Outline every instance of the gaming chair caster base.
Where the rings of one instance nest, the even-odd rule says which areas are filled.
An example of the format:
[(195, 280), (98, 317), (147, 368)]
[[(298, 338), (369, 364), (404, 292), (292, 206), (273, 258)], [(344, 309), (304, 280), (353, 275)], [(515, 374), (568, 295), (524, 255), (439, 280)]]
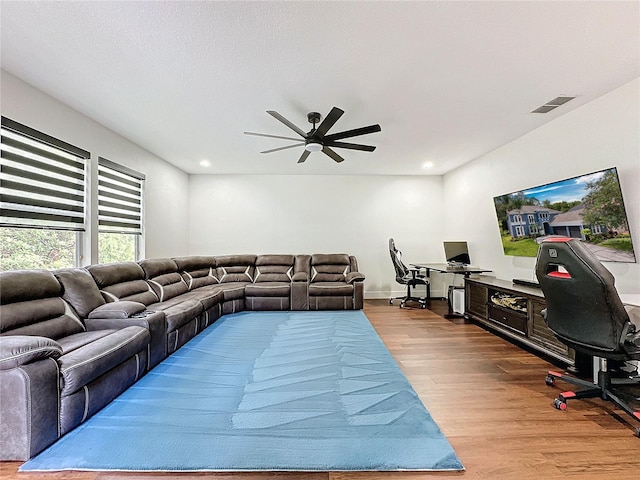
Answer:
[(553, 401), (553, 405), (556, 409), (561, 410), (563, 411), (567, 409), (567, 405), (566, 400), (565, 400), (561, 398), (557, 398)]

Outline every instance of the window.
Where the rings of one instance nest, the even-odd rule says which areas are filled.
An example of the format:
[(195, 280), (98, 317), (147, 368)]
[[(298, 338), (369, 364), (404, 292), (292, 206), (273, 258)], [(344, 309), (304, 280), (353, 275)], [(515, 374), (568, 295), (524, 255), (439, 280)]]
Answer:
[(536, 235), (538, 232), (538, 225), (534, 223), (533, 223), (529, 225), (529, 233), (532, 235)]
[(549, 213), (543, 212), (545, 213), (539, 213), (539, 217), (541, 221), (547, 221), (549, 218)]
[(0, 234), (1, 244), (0, 269), (73, 267), (78, 264), (80, 239), (79, 232), (85, 231), (86, 219), (85, 193), (86, 189), (86, 161), (90, 156), (88, 152), (2, 116), (1, 124), (0, 197)]
[(513, 223), (522, 223), (522, 216), (518, 214), (517, 214), (513, 216)]
[(107, 263), (119, 261), (134, 261), (138, 259), (139, 245), (143, 230), (143, 186), (145, 177), (141, 174), (104, 158), (100, 157), (98, 161), (98, 260), (102, 263)]
[(528, 214), (527, 219), (529, 224), (535, 224), (535, 216), (532, 214)]
[(516, 226), (515, 229), (515, 236), (517, 237), (521, 237), (525, 235), (523, 226)]

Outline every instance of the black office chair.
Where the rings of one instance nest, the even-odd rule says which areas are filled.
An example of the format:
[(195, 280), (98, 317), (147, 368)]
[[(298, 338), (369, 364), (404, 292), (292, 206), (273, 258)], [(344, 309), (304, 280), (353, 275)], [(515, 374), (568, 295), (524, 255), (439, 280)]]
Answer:
[[(389, 250), (396, 274), (396, 281), (402, 285), (406, 285), (407, 289), (406, 295), (401, 297), (394, 297), (390, 298), (390, 305), (397, 299), (401, 299), (400, 306), (401, 308), (405, 306), (406, 302), (415, 302), (419, 304), (421, 308), (426, 308), (430, 295), (430, 286), (429, 279), (424, 275), (420, 273), (420, 269), (416, 268), (408, 268), (402, 261), (402, 252), (396, 248), (393, 238), (389, 238)], [(418, 285), (424, 285), (426, 288), (426, 297), (414, 297), (410, 290)]]
[[(614, 392), (615, 387), (626, 385), (640, 385), (640, 378), (637, 374), (623, 378), (613, 378), (607, 361), (624, 362), (640, 359), (640, 334), (631, 322), (614, 286), (615, 279), (584, 243), (577, 239), (563, 238), (549, 238), (540, 245), (536, 265), (536, 274), (548, 307), (542, 312), (546, 323), (560, 341), (577, 352), (600, 358), (597, 384), (549, 370), (546, 380), (547, 385), (554, 385), (557, 379), (585, 388), (582, 390), (563, 392), (552, 403), (557, 409), (566, 410), (568, 399), (579, 399), (599, 397), (612, 402), (640, 422), (640, 412), (622, 398), (624, 392)], [(636, 428), (635, 434), (640, 437), (640, 428)]]

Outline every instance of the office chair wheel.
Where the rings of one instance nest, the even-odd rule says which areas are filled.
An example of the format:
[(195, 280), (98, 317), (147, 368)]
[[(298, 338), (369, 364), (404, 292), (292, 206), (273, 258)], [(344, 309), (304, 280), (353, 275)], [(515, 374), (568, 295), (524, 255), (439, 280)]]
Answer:
[(394, 299), (392, 298), (390, 298), (389, 303), (390, 305), (394, 305), (393, 304)]
[(556, 409), (561, 410), (563, 411), (567, 409), (567, 405), (566, 401), (559, 398), (557, 398), (553, 401), (553, 405)]
[(545, 381), (546, 385), (550, 386), (554, 386), (555, 384), (555, 377), (551, 375), (547, 375), (545, 379)]
[(635, 433), (634, 433), (636, 437), (640, 438), (640, 427), (638, 427), (637, 429), (636, 427)]

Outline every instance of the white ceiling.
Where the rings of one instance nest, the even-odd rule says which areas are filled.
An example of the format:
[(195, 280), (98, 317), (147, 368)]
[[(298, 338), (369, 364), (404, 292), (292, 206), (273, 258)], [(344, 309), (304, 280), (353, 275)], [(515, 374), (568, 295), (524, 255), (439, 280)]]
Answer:
[[(94, 2), (0, 1), (2, 68), (189, 173), (297, 174), (443, 174), (494, 149), (640, 76), (640, 2), (636, 1), (540, 1), (310, 2), (114, 1)], [(316, 110), (325, 115), (335, 105), (346, 112), (329, 133), (380, 123), (382, 132), (345, 140), (378, 146), (374, 153), (337, 149), (347, 160), (339, 165), (322, 153), (313, 153), (304, 164), (296, 164), (303, 147), (262, 155), (260, 151), (287, 145), (288, 141), (243, 135), (243, 130), (288, 136), (297, 135), (264, 111), (275, 110), (306, 131), (310, 129), (305, 113)], [(559, 95), (577, 95), (576, 99), (548, 114), (531, 114), (532, 110)], [(203, 158), (212, 162), (209, 169), (198, 166)], [(421, 168), (429, 160), (434, 168)]]

